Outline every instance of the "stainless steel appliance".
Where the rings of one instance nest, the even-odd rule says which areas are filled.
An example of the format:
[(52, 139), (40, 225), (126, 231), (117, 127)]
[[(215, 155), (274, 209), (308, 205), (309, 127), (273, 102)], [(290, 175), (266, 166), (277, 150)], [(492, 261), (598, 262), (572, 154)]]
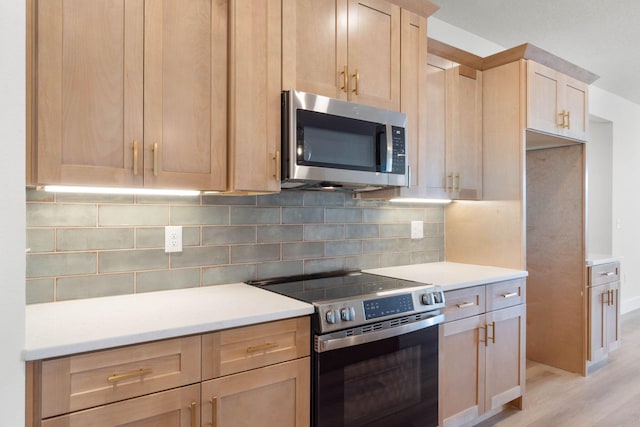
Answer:
[(444, 306), (444, 294), (441, 287), (358, 272), (336, 272), (332, 273), (246, 282), (257, 286), (311, 303), (316, 307), (313, 318), (312, 385), (312, 426), (323, 427), (385, 426), (422, 427), (436, 426), (438, 422), (438, 325), (445, 317), (439, 312)]
[(407, 118), (404, 113), (366, 106), (297, 91), (284, 91), (282, 95), (282, 188), (310, 188), (339, 187), (362, 191), (372, 190), (390, 186), (404, 186), (408, 184), (407, 138), (406, 134)]

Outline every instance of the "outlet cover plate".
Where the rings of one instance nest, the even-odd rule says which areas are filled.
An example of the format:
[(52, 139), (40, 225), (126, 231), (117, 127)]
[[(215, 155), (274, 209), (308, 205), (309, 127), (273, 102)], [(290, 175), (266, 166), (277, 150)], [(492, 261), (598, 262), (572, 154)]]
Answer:
[(165, 226), (165, 253), (182, 252), (182, 226)]
[(411, 221), (411, 238), (414, 239), (419, 239), (423, 238), (423, 221)]

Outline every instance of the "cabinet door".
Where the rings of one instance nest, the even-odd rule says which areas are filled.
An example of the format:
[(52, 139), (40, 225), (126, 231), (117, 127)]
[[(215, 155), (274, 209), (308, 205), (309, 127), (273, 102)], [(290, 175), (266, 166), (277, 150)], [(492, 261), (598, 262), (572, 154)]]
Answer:
[(447, 70), (447, 98), (446, 106), (448, 110), (446, 131), (448, 136), (446, 140), (446, 173), (455, 198), (460, 199), (480, 199), (482, 192), (482, 72), (469, 67), (457, 66)]
[(564, 108), (568, 114), (566, 121), (565, 135), (571, 138), (584, 141), (588, 140), (588, 113), (588, 85), (567, 76), (564, 85)]
[(609, 286), (610, 291), (609, 306), (607, 307), (606, 328), (608, 351), (612, 351), (618, 348), (621, 344), (620, 325), (620, 297), (619, 293), (620, 289), (620, 282), (611, 282)]
[(198, 404), (200, 396), (200, 386), (196, 384), (159, 393), (144, 396), (57, 417), (42, 421), (42, 427), (79, 427), (83, 426), (106, 427), (188, 427), (200, 424), (200, 408)]
[(440, 335), (439, 366), (439, 426), (456, 426), (468, 424), (484, 412), (485, 362), (485, 345), (482, 341), (485, 337), (485, 315), (480, 315), (441, 324), (439, 328)]
[(589, 318), (589, 338), (590, 338), (588, 359), (593, 363), (597, 362), (605, 358), (608, 352), (617, 349), (620, 345), (620, 312), (619, 305), (620, 301), (619, 290), (620, 288), (618, 280), (607, 284), (588, 288), (590, 305)]
[(348, 17), (348, 45), (349, 99), (355, 102), (398, 111), (400, 107), (400, 7), (382, 0), (349, 0)]
[(37, 81), (36, 86), (37, 108), (37, 182), (41, 184), (55, 184), (121, 186), (142, 186), (142, 171), (134, 175), (134, 141), (143, 142), (143, 0), (122, 1), (118, 0), (89, 1), (79, 0), (42, 0), (37, 2)]
[(490, 411), (524, 395), (525, 373), (525, 321), (526, 305), (519, 305), (486, 313), (487, 332), (486, 363), (486, 383), (485, 410)]
[(210, 190), (225, 190), (226, 183), (226, 1), (222, 0), (147, 0), (145, 4), (144, 125), (144, 187), (183, 188)]
[(230, 40), (229, 63), (230, 70), (229, 81), (229, 144), (230, 190), (242, 193), (278, 192), (280, 188), (279, 165), (281, 90), (281, 0), (268, 0), (257, 2), (249, 0), (230, 0), (229, 12)]
[(428, 194), (447, 196), (445, 163), (446, 165), (446, 137), (447, 123), (446, 94), (446, 70), (453, 66), (452, 62), (433, 55), (427, 55), (427, 111), (426, 116), (427, 120), (426, 157), (429, 161), (429, 165), (425, 172), (426, 186)]
[(219, 378), (202, 383), (202, 426), (231, 427), (300, 427), (309, 425), (310, 409), (310, 367), (309, 356), (300, 359)]
[(347, 0), (283, 0), (283, 90), (297, 90), (334, 98), (346, 99), (348, 91), (347, 84), (348, 75), (347, 64)]
[(527, 61), (527, 128), (553, 134), (561, 134), (562, 130), (562, 117), (559, 109), (560, 99), (563, 89), (562, 74), (549, 68), (536, 63), (532, 61)]
[(588, 85), (552, 69), (532, 61), (527, 61), (527, 128), (559, 136), (585, 141), (588, 133)]
[(406, 195), (410, 195), (414, 188), (418, 196), (426, 184), (426, 175), (428, 167), (426, 148), (427, 130), (427, 95), (426, 91), (427, 77), (425, 66), (427, 54), (427, 19), (404, 9), (401, 12), (401, 111), (407, 114), (408, 126), (407, 131), (410, 175), (409, 188)]
[(590, 306), (589, 313), (589, 350), (588, 359), (592, 362), (596, 362), (603, 359), (607, 352), (607, 343), (606, 324), (608, 311), (607, 307), (609, 304), (609, 287), (607, 284), (588, 288)]

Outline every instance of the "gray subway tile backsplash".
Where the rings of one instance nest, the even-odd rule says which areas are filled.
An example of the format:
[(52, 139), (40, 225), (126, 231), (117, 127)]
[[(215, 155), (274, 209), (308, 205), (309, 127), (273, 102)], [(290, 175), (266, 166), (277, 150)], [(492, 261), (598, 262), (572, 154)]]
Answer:
[[(400, 206), (378, 201), (364, 201), (352, 198), (349, 192), (292, 191), (260, 196), (236, 196), (210, 195), (191, 197), (111, 196), (56, 194), (27, 190), (27, 274), (26, 291), (28, 304), (190, 287), (242, 282), (247, 280), (344, 269), (363, 269), (405, 264), (440, 261), (444, 259), (444, 208), (439, 205), (416, 205)], [(183, 252), (168, 254), (164, 252), (164, 229), (166, 225), (183, 225)], [(410, 239), (411, 220), (423, 220), (424, 239)]]

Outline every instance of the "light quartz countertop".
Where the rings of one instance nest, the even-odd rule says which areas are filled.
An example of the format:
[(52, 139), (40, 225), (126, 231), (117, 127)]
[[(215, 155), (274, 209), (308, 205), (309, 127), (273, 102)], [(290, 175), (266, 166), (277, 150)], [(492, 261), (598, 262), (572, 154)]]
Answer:
[(441, 286), (445, 292), (446, 291), (458, 289), (495, 282), (520, 278), (528, 276), (527, 271), (488, 266), (447, 262), (438, 262), (394, 267), (390, 267), (366, 270), (367, 273), (377, 274), (400, 279), (432, 284)]
[(137, 294), (28, 305), (26, 309), (26, 342), (23, 356), (24, 360), (36, 360), (113, 347), (207, 332), (310, 314), (315, 310), (312, 305), (246, 284), (230, 284)]
[(618, 257), (608, 254), (600, 254), (590, 253), (587, 254), (586, 263), (587, 267), (593, 266), (600, 265), (613, 262), (619, 262), (622, 257)]
[[(315, 311), (313, 305), (248, 285), (239, 283), (186, 289), (28, 305), (26, 309), (26, 342), (23, 358), (27, 360), (37, 360), (108, 348), (213, 331), (311, 314)], [(450, 262), (440, 262), (366, 270), (366, 272), (424, 283), (430, 283), (442, 286), (445, 291), (528, 276), (526, 271)]]

